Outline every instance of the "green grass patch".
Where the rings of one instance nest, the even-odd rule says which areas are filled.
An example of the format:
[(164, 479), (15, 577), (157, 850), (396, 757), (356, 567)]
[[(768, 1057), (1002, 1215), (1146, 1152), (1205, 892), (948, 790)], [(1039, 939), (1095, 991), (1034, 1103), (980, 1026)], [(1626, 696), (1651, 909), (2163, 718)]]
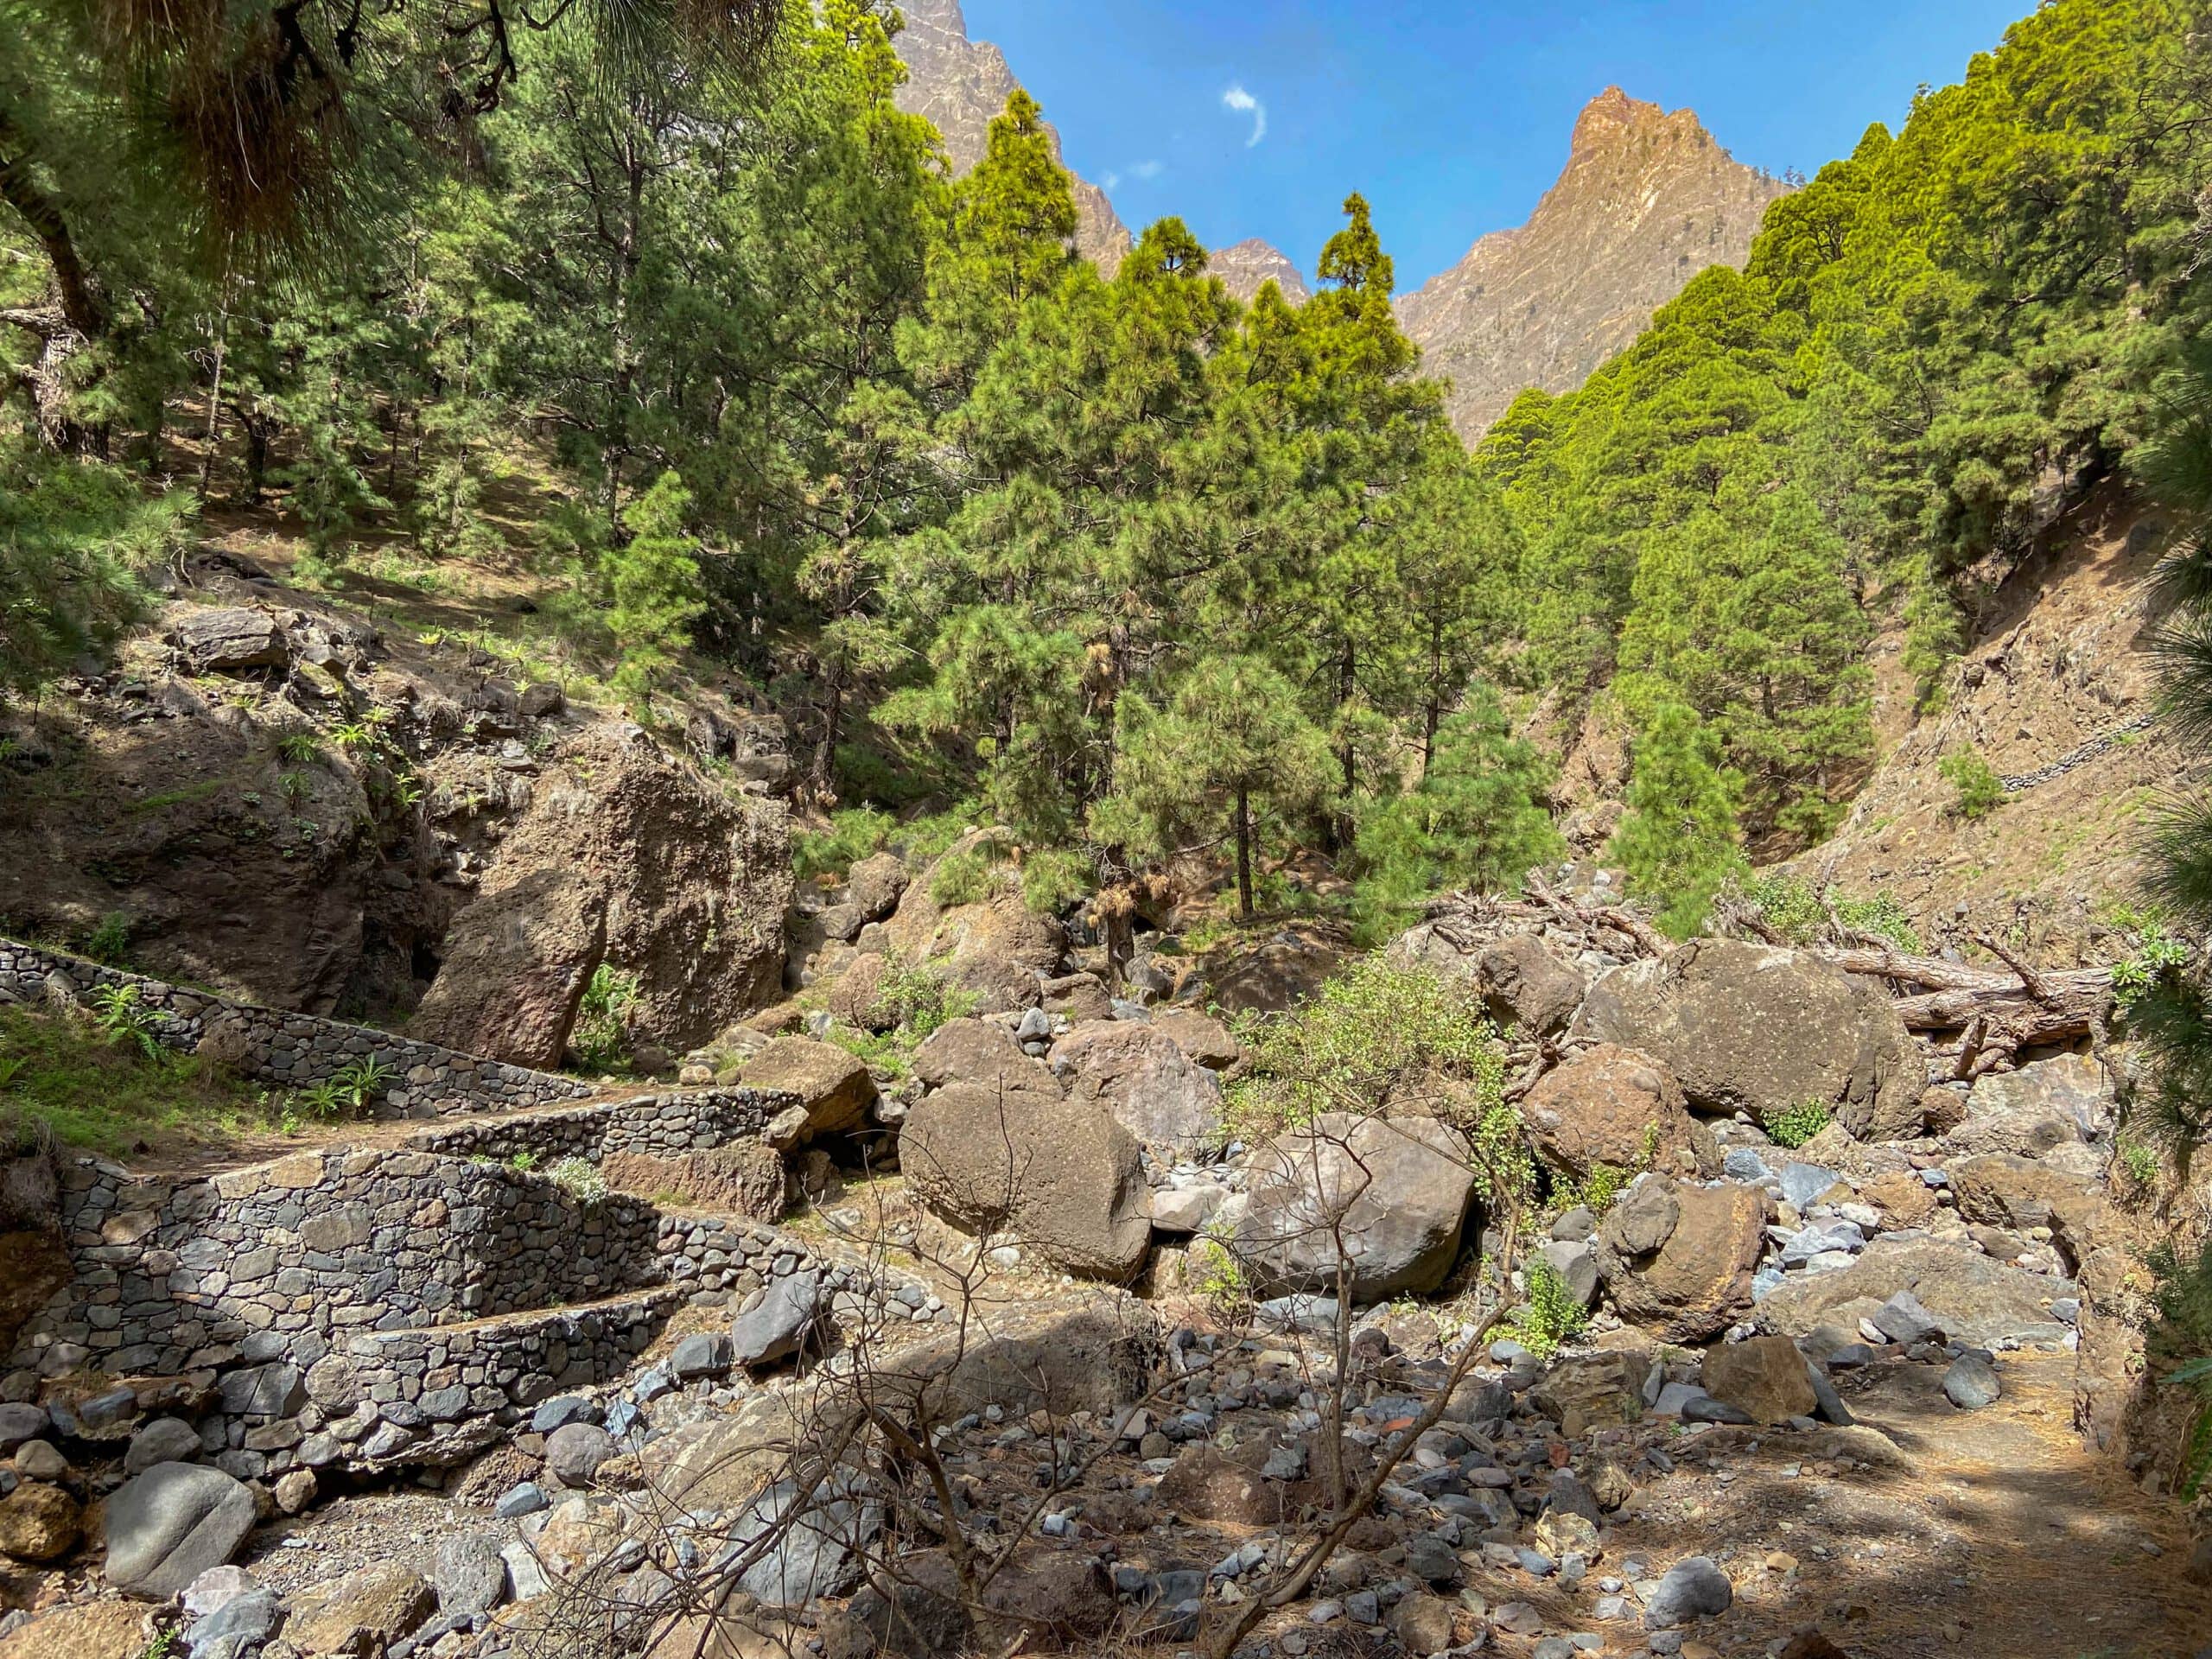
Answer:
[(0, 1008), (0, 1116), (46, 1125), (62, 1142), (107, 1155), (125, 1154), (142, 1140), (165, 1133), (215, 1134), (266, 1126), (263, 1092), (234, 1075), (194, 1057), (162, 1051), (149, 1056), (137, 1043), (65, 1020), (10, 1008)]

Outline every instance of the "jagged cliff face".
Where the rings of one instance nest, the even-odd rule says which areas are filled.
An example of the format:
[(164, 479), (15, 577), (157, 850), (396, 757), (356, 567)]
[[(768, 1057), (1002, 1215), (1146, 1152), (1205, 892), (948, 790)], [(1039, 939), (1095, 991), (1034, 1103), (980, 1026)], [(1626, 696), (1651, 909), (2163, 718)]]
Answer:
[(1284, 296), (1292, 305), (1301, 305), (1311, 296), (1306, 283), (1293, 262), (1277, 248), (1260, 238), (1248, 238), (1210, 255), (1209, 273), (1220, 276), (1231, 294), (1249, 303), (1268, 280), (1276, 281)]
[[(930, 119), (943, 135), (956, 170), (965, 173), (984, 153), (990, 119), (1001, 113), (1018, 83), (996, 45), (970, 41), (958, 0), (906, 0), (901, 7), (906, 26), (895, 42), (911, 76), (896, 99), (901, 108)], [(1131, 238), (1102, 188), (1077, 176), (1073, 191), (1078, 214), (1077, 247), (1111, 277), (1131, 245)], [(1057, 130), (1052, 143), (1058, 153)]]
[(1575, 126), (1568, 165), (1524, 226), (1484, 236), (1461, 261), (1398, 302), (1402, 327), (1424, 350), (1426, 372), (1453, 381), (1448, 408), (1456, 428), (1471, 442), (1527, 387), (1567, 391), (1633, 340), (1656, 308), (1675, 296), (1698, 271), (1718, 263), (1743, 264), (1767, 205), (1787, 190), (1783, 183), (1732, 160), (1687, 109), (1669, 113), (1610, 87), (1586, 107)]

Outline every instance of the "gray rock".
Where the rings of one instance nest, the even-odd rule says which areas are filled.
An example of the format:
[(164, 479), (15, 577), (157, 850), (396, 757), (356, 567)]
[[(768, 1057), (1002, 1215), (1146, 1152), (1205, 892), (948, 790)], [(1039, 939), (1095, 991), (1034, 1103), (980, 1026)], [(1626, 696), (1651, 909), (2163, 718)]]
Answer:
[(15, 1471), (23, 1478), (50, 1483), (60, 1483), (69, 1472), (70, 1465), (58, 1449), (45, 1440), (30, 1440), (18, 1447), (14, 1457)]
[(176, 626), (172, 635), (191, 673), (233, 673), (253, 668), (282, 665), (287, 658), (284, 634), (272, 617), (245, 607), (196, 609)]
[(1836, 1173), (1825, 1167), (1803, 1162), (1791, 1162), (1783, 1166), (1778, 1177), (1784, 1198), (1802, 1212), (1834, 1185), (1838, 1179)]
[(494, 1515), (502, 1519), (513, 1519), (541, 1511), (549, 1507), (549, 1501), (543, 1491), (536, 1482), (524, 1481), (509, 1489), (494, 1504)]
[(26, 1441), (41, 1437), (50, 1431), (50, 1419), (43, 1408), (29, 1403), (0, 1403), (0, 1455), (7, 1455)]
[(226, 1600), (218, 1608), (183, 1628), (181, 1644), (189, 1659), (246, 1659), (272, 1636), (282, 1623), (285, 1610), (276, 1593), (265, 1588), (254, 1588)]
[(520, 1538), (502, 1546), (500, 1554), (506, 1574), (506, 1586), (509, 1599), (518, 1601), (526, 1601), (545, 1592), (550, 1586), (546, 1573), (530, 1545)]
[(1988, 1359), (1977, 1353), (1967, 1353), (1952, 1363), (1946, 1371), (1942, 1383), (1944, 1394), (1953, 1405), (1963, 1410), (1978, 1410), (1995, 1402), (2002, 1394), (1999, 1374)]
[(1910, 1291), (1901, 1291), (1889, 1299), (1871, 1318), (1873, 1324), (1888, 1340), (1907, 1345), (1922, 1342), (1942, 1342), (1944, 1338), (1943, 1325)]
[(1434, 1534), (1423, 1532), (1412, 1535), (1405, 1541), (1406, 1570), (1433, 1586), (1457, 1582), (1461, 1575), (1461, 1565), (1454, 1550)]
[(125, 1473), (136, 1476), (157, 1464), (173, 1462), (181, 1463), (197, 1460), (203, 1448), (199, 1432), (180, 1418), (168, 1417), (155, 1419), (134, 1433), (125, 1457)]
[(597, 1426), (581, 1422), (568, 1424), (546, 1439), (545, 1457), (547, 1470), (565, 1487), (580, 1488), (588, 1484), (601, 1465), (614, 1455), (617, 1449), (611, 1436)]
[(1589, 1239), (1597, 1230), (1599, 1217), (1587, 1206), (1577, 1205), (1561, 1213), (1554, 1221), (1550, 1230), (1551, 1237), (1557, 1241), (1580, 1242)]
[(1670, 1630), (1697, 1618), (1713, 1617), (1726, 1611), (1733, 1603), (1732, 1586), (1726, 1574), (1709, 1557), (1694, 1556), (1681, 1560), (1668, 1571), (1647, 1600), (1645, 1619), (1647, 1628), (1653, 1630)]
[(441, 1613), (477, 1613), (488, 1611), (498, 1605), (506, 1588), (506, 1567), (497, 1542), (484, 1535), (461, 1535), (443, 1539), (439, 1544), (429, 1577), (437, 1596)]
[(219, 1382), (220, 1404), (224, 1413), (264, 1421), (291, 1415), (307, 1403), (308, 1396), (303, 1376), (298, 1369), (287, 1363), (274, 1363), (226, 1374)]
[(1723, 1173), (1728, 1179), (1752, 1185), (1761, 1184), (1772, 1177), (1772, 1172), (1757, 1148), (1751, 1147), (1735, 1147), (1726, 1149), (1723, 1160)]
[(817, 1274), (807, 1271), (772, 1281), (760, 1303), (734, 1319), (730, 1335), (734, 1362), (753, 1367), (769, 1365), (798, 1353), (814, 1325), (820, 1301), (820, 1281)]
[(1595, 1249), (1586, 1242), (1554, 1240), (1540, 1247), (1537, 1256), (1553, 1268), (1579, 1304), (1586, 1308), (1595, 1301), (1600, 1280)]
[(751, 1503), (733, 1525), (728, 1554), (746, 1551), (772, 1535), (775, 1542), (739, 1578), (739, 1587), (771, 1605), (792, 1606), (847, 1590), (861, 1571), (860, 1552), (881, 1529), (881, 1506), (864, 1497), (856, 1481), (805, 1493), (797, 1482), (780, 1482), (770, 1487)]
[(549, 1434), (571, 1422), (593, 1422), (601, 1421), (597, 1406), (582, 1395), (567, 1395), (544, 1401), (535, 1408), (530, 1421), (531, 1433)]
[(1155, 1232), (1181, 1236), (1198, 1233), (1230, 1195), (1226, 1188), (1209, 1183), (1156, 1190), (1152, 1196), (1151, 1224)]
[(243, 1483), (212, 1467), (180, 1463), (157, 1464), (128, 1481), (108, 1499), (105, 1523), (108, 1547), (105, 1569), (109, 1581), (128, 1594), (162, 1601), (181, 1593), (203, 1571), (230, 1562), (257, 1521), (253, 1494)]
[(685, 1337), (678, 1342), (670, 1358), (670, 1370), (677, 1378), (686, 1382), (700, 1378), (718, 1378), (728, 1375), (735, 1364), (735, 1347), (730, 1336), (719, 1332), (702, 1332)]
[(1816, 1400), (1815, 1415), (1821, 1421), (1840, 1427), (1852, 1426), (1856, 1421), (1830, 1381), (1824, 1368), (1807, 1358), (1807, 1370)]

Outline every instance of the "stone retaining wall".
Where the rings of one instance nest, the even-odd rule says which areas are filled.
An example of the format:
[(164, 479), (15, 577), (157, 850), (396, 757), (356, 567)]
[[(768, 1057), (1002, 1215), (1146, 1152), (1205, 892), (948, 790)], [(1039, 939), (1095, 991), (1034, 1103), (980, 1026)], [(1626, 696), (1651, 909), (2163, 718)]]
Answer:
[(565, 1302), (583, 1302), (667, 1281), (658, 1252), (658, 1213), (644, 1202), (618, 1195), (586, 1205), (551, 1182), (500, 1166), (411, 1151), (314, 1151), (185, 1185), (140, 1179), (98, 1159), (75, 1159), (63, 1171), (62, 1224), (77, 1274), (69, 1290), (26, 1325), (17, 1362), (54, 1370), (86, 1363), (108, 1372), (171, 1374), (278, 1353), (314, 1357), (339, 1332), (432, 1326)]
[(370, 1116), (392, 1117), (504, 1111), (582, 1099), (596, 1091), (583, 1081), (473, 1057), (389, 1033), (301, 1014), (277, 1011), (113, 969), (63, 952), (0, 938), (0, 1002), (38, 1001), (54, 976), (77, 995), (102, 986), (135, 986), (149, 1033), (168, 1048), (213, 1055), (249, 1077), (281, 1087), (301, 1088), (331, 1080), (347, 1068), (370, 1059), (386, 1069), (392, 1080)]
[(408, 1136), (408, 1146), (426, 1152), (507, 1160), (524, 1154), (542, 1166), (564, 1158), (579, 1156), (596, 1164), (613, 1153), (637, 1153), (669, 1157), (757, 1138), (774, 1115), (794, 1103), (792, 1096), (742, 1088), (706, 1088), (638, 1095), (552, 1110), (426, 1128)]

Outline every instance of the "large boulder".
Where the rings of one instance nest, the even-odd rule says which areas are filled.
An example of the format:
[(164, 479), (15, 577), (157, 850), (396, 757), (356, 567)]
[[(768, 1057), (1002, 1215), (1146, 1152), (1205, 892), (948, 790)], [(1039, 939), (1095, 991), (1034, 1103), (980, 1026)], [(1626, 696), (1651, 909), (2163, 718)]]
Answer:
[(1044, 1063), (1027, 1054), (1011, 1032), (1002, 1025), (978, 1019), (959, 1019), (944, 1024), (917, 1048), (912, 1063), (914, 1075), (928, 1088), (965, 1083), (989, 1088), (1061, 1093), (1061, 1086)]
[(1209, 1001), (1227, 1014), (1274, 1013), (1297, 1006), (1319, 989), (1344, 962), (1346, 952), (1335, 938), (1287, 929), (1280, 932), (1220, 947), (1205, 958), (1204, 974)]
[(1224, 1095), (1215, 1073), (1193, 1061), (1166, 1030), (1139, 1021), (1101, 1020), (1080, 1024), (1053, 1045), (1050, 1057), (1052, 1071), (1067, 1080), (1071, 1098), (1103, 1108), (1142, 1144), (1173, 1160), (1198, 1154), (1218, 1139)]
[(918, 1199), (933, 1214), (962, 1230), (979, 1234), (1010, 1230), (1040, 1256), (1070, 1272), (1119, 1281), (1133, 1275), (1144, 1260), (1150, 1237), (1149, 1202), (1137, 1144), (1122, 1127), (1094, 1106), (1062, 1100), (1055, 1094), (956, 1084), (934, 1092), (912, 1109), (900, 1134), (900, 1164)]
[(1720, 1171), (1720, 1152), (1710, 1132), (1690, 1116), (1681, 1087), (1664, 1063), (1640, 1051), (1605, 1042), (1575, 1053), (1542, 1077), (1524, 1099), (1522, 1111), (1536, 1150), (1547, 1164), (1580, 1182), (1600, 1163), (1624, 1172), (1649, 1167), (1669, 1173), (1711, 1178)]
[(1950, 1338), (1985, 1348), (2005, 1341), (2050, 1345), (2063, 1343), (2070, 1327), (2050, 1310), (2052, 1303), (2080, 1294), (2073, 1282), (2003, 1265), (1963, 1245), (1937, 1239), (1877, 1239), (1849, 1267), (1789, 1281), (1768, 1294), (1758, 1306), (1757, 1321), (1763, 1330), (1799, 1337), (1826, 1323), (1850, 1329), (1900, 1293), (1910, 1293), (1932, 1313)]
[(2065, 1054), (2024, 1065), (2010, 1073), (1987, 1073), (1976, 1080), (1967, 1099), (1965, 1119), (1948, 1131), (1949, 1144), (1965, 1153), (2004, 1153), (2037, 1158), (2063, 1147), (2095, 1139), (2110, 1128), (2113, 1109), (2113, 1088), (2101, 1065), (2090, 1058)]
[[(474, 899), (454, 917), (445, 938), (442, 966), (416, 1031), (437, 1041), (459, 1011), (477, 1005), (505, 1006), (531, 993), (547, 951), (568, 962), (589, 955), (582, 938), (554, 932), (555, 912), (530, 909), (539, 957), (524, 960), (499, 942), (515, 928), (518, 906), (504, 899), (509, 889), (549, 872), (563, 872), (604, 900), (604, 959), (637, 977), (637, 994), (626, 1014), (632, 1030), (670, 1052), (685, 1052), (781, 995), (785, 915), (793, 895), (786, 810), (781, 804), (723, 791), (633, 727), (607, 721), (579, 734), (551, 759)], [(590, 929), (592, 906), (570, 899), (571, 928)]]
[(1719, 1344), (1707, 1351), (1702, 1367), (1702, 1385), (1713, 1397), (1740, 1409), (1758, 1423), (1783, 1424), (1792, 1418), (1813, 1416), (1820, 1403), (1805, 1360), (1789, 1337), (1771, 1335), (1751, 1338), (1741, 1343)]
[(1360, 1305), (1437, 1287), (1457, 1258), (1477, 1188), (1471, 1150), (1459, 1132), (1436, 1120), (1320, 1114), (1310, 1129), (1281, 1135), (1252, 1155), (1248, 1205), (1236, 1230), (1234, 1252), (1263, 1297), (1307, 1290), (1335, 1294), (1341, 1264), (1349, 1268), (1351, 1298)]
[(254, 1497), (244, 1484), (219, 1470), (202, 1465), (159, 1464), (126, 1482), (110, 1497), (105, 1506), (106, 1575), (111, 1583), (128, 1594), (158, 1602), (180, 1594), (203, 1572), (230, 1562), (257, 1519)]
[(1608, 1212), (1595, 1237), (1600, 1274), (1619, 1316), (1669, 1341), (1693, 1342), (1715, 1338), (1751, 1307), (1751, 1275), (1761, 1252), (1767, 1199), (1758, 1189), (1728, 1182), (1710, 1187), (1685, 1185), (1656, 1174), (1643, 1179)]
[(1481, 996), (1491, 1018), (1499, 1025), (1534, 1036), (1548, 1035), (1564, 1027), (1574, 1014), (1586, 989), (1583, 970), (1563, 957), (1535, 932), (1515, 932), (1489, 940), (1465, 938), (1446, 924), (1422, 923), (1400, 935), (1387, 949), (1391, 962), (1402, 968), (1427, 969), (1449, 982), (1470, 985)]
[[(1065, 930), (1055, 918), (1030, 912), (1018, 891), (994, 875), (989, 892), (977, 901), (944, 908), (931, 896), (931, 878), (916, 879), (906, 890), (887, 927), (889, 944), (909, 961), (925, 962), (952, 985), (974, 995), (977, 1014), (1007, 1013), (1039, 1004), (1042, 980), (1058, 975), (1065, 944)], [(993, 836), (986, 831), (963, 838), (944, 857), (982, 856)]]
[(1579, 1037), (1642, 1049), (1664, 1062), (1680, 1079), (1691, 1106), (1713, 1113), (1745, 1111), (1758, 1120), (1813, 1100), (1828, 1107), (1839, 1124), (1862, 1141), (1904, 1138), (1918, 1129), (1925, 1065), (1897, 1011), (1878, 986), (1807, 953), (1728, 940), (1698, 938), (1661, 957), (1631, 963), (1602, 976), (1591, 988), (1573, 1027)]
[(415, 1035), (459, 1051), (541, 1070), (559, 1066), (587, 985), (606, 951), (607, 897), (603, 884), (576, 870), (556, 868), (533, 870), (469, 907), (464, 925), (451, 930), (442, 965), (410, 1022)]
[(847, 900), (866, 921), (880, 921), (893, 914), (909, 882), (910, 877), (901, 860), (894, 854), (883, 851), (854, 863), (847, 876)]
[(2049, 1227), (2070, 1262), (2079, 1263), (2096, 1245), (2107, 1216), (2107, 1204), (2094, 1181), (2012, 1154), (1990, 1154), (1955, 1161), (1946, 1166), (1960, 1216), (1967, 1221), (2024, 1232), (2038, 1227)]
[(748, 1087), (794, 1096), (804, 1111), (804, 1127), (791, 1139), (800, 1141), (856, 1128), (864, 1122), (877, 1093), (868, 1066), (844, 1049), (808, 1038), (787, 1035), (776, 1038), (742, 1064), (738, 1077)]

